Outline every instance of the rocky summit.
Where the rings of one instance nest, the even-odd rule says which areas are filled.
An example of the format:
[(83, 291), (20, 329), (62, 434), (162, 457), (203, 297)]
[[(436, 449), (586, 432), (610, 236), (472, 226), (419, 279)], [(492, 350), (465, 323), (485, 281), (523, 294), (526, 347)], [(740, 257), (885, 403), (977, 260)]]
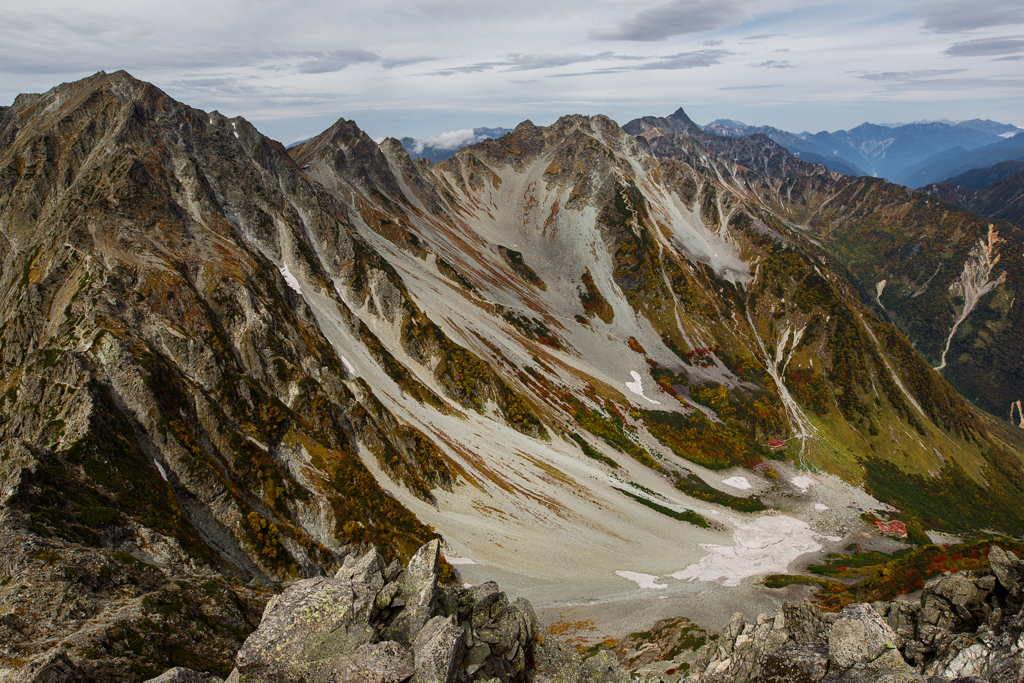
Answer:
[[(696, 628), (717, 629), (737, 605), (765, 612), (801, 589), (761, 587), (758, 577), (856, 548), (886, 557), (978, 534), (1024, 535), (1024, 417), (1023, 242), (1020, 228), (874, 178), (853, 178), (796, 158), (765, 136), (724, 138), (698, 128), (681, 112), (620, 125), (605, 116), (566, 115), (547, 127), (524, 121), (509, 133), (465, 146), (438, 164), (413, 158), (395, 138), (376, 143), (348, 119), (287, 150), (243, 120), (192, 108), (124, 72), (102, 73), (0, 106), (0, 677), (19, 681), (142, 681), (159, 675), (278, 680), (326, 675), (458, 680), (619, 677), (607, 654), (582, 661), (552, 643), (543, 626), (578, 608), (577, 625), (599, 620), (603, 636), (623, 638), (638, 619), (692, 618)], [(503, 597), (489, 581), (495, 575), (512, 595), (530, 594), (536, 607)], [(453, 563), (473, 587), (460, 589)]]

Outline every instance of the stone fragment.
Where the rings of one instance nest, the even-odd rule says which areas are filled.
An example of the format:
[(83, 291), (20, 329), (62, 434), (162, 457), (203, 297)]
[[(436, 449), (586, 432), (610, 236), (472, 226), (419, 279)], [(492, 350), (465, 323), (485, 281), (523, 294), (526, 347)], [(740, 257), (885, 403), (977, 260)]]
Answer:
[(222, 683), (222, 679), (214, 675), (200, 672), (190, 669), (182, 667), (175, 667), (158, 676), (147, 680), (143, 683)]
[(401, 586), (396, 581), (385, 585), (377, 594), (374, 600), (374, 606), (379, 610), (383, 610), (391, 606), (396, 596), (401, 592)]
[(807, 643), (791, 645), (766, 655), (761, 665), (760, 673), (757, 679), (757, 683), (816, 683), (824, 678), (828, 670), (829, 660), (828, 650), (824, 645)]
[(867, 604), (861, 603), (846, 607), (833, 624), (828, 636), (829, 659), (831, 664), (841, 669), (847, 669), (856, 664), (866, 664), (875, 660), (888, 650), (895, 650), (896, 635), (882, 619), (876, 611)]
[(287, 588), (280, 596), (273, 610), (266, 614), (258, 630), (248, 637), (236, 657), (236, 664), (242, 680), (258, 680), (262, 681), (287, 680), (290, 667), (353, 653), (359, 646), (369, 642), (374, 632), (368, 621), (369, 614), (357, 614), (352, 582), (320, 577), (298, 581)]
[(381, 643), (368, 644), (358, 647), (356, 654), (356, 659), (371, 676), (378, 677), (381, 683), (400, 683), (408, 679), (415, 673), (414, 658), (413, 654), (410, 650), (399, 643), (392, 641), (379, 642)]
[[(440, 550), (440, 541), (435, 539), (420, 548), (410, 561), (402, 576), (404, 607), (386, 633), (388, 638), (411, 644), (420, 630), (435, 615), (434, 610), (436, 597)], [(391, 602), (392, 606), (396, 606), (395, 600)]]
[(998, 546), (992, 546), (988, 558), (992, 570), (1000, 584), (1016, 599), (1020, 599), (1021, 595), (1020, 576), (1020, 568), (1021, 562), (1014, 553), (1005, 551)]
[(464, 661), (467, 675), (471, 676), (483, 667), (491, 653), (488, 645), (484, 643), (477, 643), (469, 649)]
[(59, 651), (43, 659), (27, 665), (7, 680), (11, 683), (64, 683), (79, 680), (80, 674), (79, 668), (72, 662), (65, 651)]
[(461, 661), (464, 645), (462, 633), (454, 617), (435, 616), (426, 623), (416, 637), (414, 644), (416, 683), (451, 683), (455, 676), (457, 664)]
[(357, 560), (353, 560), (351, 555), (347, 556), (343, 565), (336, 574), (336, 579), (347, 580), (368, 584), (371, 582), (371, 577), (377, 577), (384, 578), (385, 566), (384, 559), (374, 547), (362, 557)]
[(584, 667), (595, 683), (630, 683), (630, 676), (620, 666), (614, 654), (607, 650), (603, 650), (584, 661)]

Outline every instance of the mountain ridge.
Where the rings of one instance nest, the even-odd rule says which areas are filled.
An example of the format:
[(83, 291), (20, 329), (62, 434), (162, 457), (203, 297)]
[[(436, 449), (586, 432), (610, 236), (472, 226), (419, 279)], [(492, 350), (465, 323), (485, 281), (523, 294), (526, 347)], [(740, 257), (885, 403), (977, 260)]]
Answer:
[[(19, 98), (0, 115), (0, 260), (3, 264), (0, 385), (5, 527), (35, 544), (4, 569), (33, 590), (2, 592), (5, 608), (25, 610), (30, 595), (53, 595), (140, 560), (198, 592), (213, 574), (252, 582), (248, 617), (218, 611), (224, 642), (238, 642), (264, 596), (258, 586), (333, 572), (345, 558), (376, 544), (388, 558), (406, 557), (436, 535), (483, 564), (554, 582), (574, 577), (585, 585), (603, 586), (625, 552), (662, 567), (701, 560), (700, 545), (725, 543), (737, 526), (769, 507), (812, 515), (815, 494), (786, 480), (805, 466), (832, 473), (904, 507), (907, 524), (955, 531), (985, 525), (1017, 531), (1024, 523), (1010, 504), (959, 512), (962, 501), (1013, 500), (1020, 488), (1020, 451), (996, 432), (931, 368), (863, 293), (878, 263), (841, 251), (843, 220), (857, 228), (867, 195), (889, 216), (921, 203), (882, 181), (850, 179), (793, 157), (766, 137), (739, 141), (647, 128), (636, 138), (607, 117), (564, 116), (547, 128), (525, 121), (505, 136), (463, 148), (439, 164), (413, 160), (394, 138), (377, 143), (346, 119), (287, 152), (243, 120), (194, 110), (120, 71)], [(168, 663), (153, 637), (134, 650), (135, 633), (157, 633), (171, 622), (160, 588), (136, 590), (130, 633), (107, 597), (88, 603), (104, 628), (87, 627), (87, 615), (68, 612), (45, 638), (28, 638), (9, 628), (2, 656), (8, 669), (52, 655), (62, 644), (99, 679)], [(949, 209), (963, 242), (955, 264), (973, 263), (973, 240), (986, 236), (989, 256), (1010, 265), (1017, 232)], [(92, 563), (80, 581), (40, 575), (33, 567), (48, 556), (56, 567), (78, 552)], [(945, 490), (923, 501), (886, 485), (919, 481)], [(911, 270), (906, 288), (948, 297), (948, 278), (929, 291)], [(179, 635), (175, 647), (199, 658), (199, 639)], [(743, 478), (755, 493), (730, 492), (722, 474)], [(845, 212), (821, 227), (839, 192)], [(1015, 275), (985, 293), (1005, 297)], [(226, 667), (228, 645), (208, 660)], [(517, 552), (528, 537), (534, 554)]]

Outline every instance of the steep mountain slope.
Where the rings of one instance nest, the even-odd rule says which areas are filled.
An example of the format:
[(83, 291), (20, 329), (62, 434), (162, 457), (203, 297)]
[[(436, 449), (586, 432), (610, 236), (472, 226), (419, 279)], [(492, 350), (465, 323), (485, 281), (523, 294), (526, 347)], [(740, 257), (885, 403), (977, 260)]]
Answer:
[[(0, 113), (0, 371), (2, 531), (22, 549), (3, 564), (3, 666), (12, 671), (68, 656), (94, 680), (127, 680), (190, 657), (221, 668), (267, 597), (263, 584), (331, 571), (352, 550), (374, 543), (394, 558), (440, 532), (453, 555), (579, 596), (619, 593), (637, 569), (711, 582), (704, 551), (768, 528), (778, 534), (779, 564), (852, 533), (860, 512), (844, 504), (829, 517), (840, 536), (815, 535), (809, 524), (818, 495), (797, 468), (812, 469), (835, 496), (857, 493), (830, 473), (901, 506), (910, 528), (1024, 530), (1022, 454), (985, 423), (856, 289), (875, 269), (902, 267), (906, 254), (878, 264), (853, 251), (845, 265), (806, 234), (806, 225), (835, 252), (868, 229), (861, 215), (877, 205), (888, 224), (898, 220), (887, 184), (851, 180), (793, 158), (767, 138), (703, 141), (651, 125), (636, 138), (605, 117), (566, 116), (545, 129), (524, 121), (511, 134), (463, 149), (438, 165), (412, 160), (397, 139), (377, 144), (347, 120), (287, 152), (243, 121), (191, 109), (121, 71), (21, 97)], [(1014, 330), (1014, 307), (993, 308), (1019, 279), (1019, 234), (955, 212), (961, 267), (984, 236), (995, 289), (978, 300)], [(70, 607), (44, 633), (30, 613), (70, 592), (93, 597)], [(180, 600), (208, 589), (221, 597), (222, 607), (203, 622)], [(753, 562), (729, 567), (727, 587), (763, 570)], [(61, 573), (75, 556), (88, 571)], [(107, 579), (124, 571), (134, 578), (113, 586)], [(204, 628), (224, 643), (210, 652)], [(828, 231), (813, 222), (832, 210)], [(828, 197), (853, 192), (838, 208)]]
[[(290, 285), (284, 259), (294, 252), (311, 253), (309, 234), (330, 233), (335, 255), (365, 249), (346, 229), (346, 209), (303, 178), (289, 156), (245, 122), (190, 109), (123, 73), (100, 75), (38, 95), (21, 95), (0, 119), (0, 252), (2, 279), (0, 446), (5, 533), (39, 538), (41, 556), (25, 550), (12, 554), (4, 582), (34, 588), (4, 594), (5, 609), (28, 613), (49, 603), (48, 592), (69, 590), (32, 567), (78, 551), (97, 572), (121, 556), (158, 565), (197, 588), (217, 570), (263, 580), (317, 574), (337, 565), (344, 542), (374, 541), (393, 553), (416, 547), (433, 532), (384, 492), (357, 454), (364, 447), (388, 459), (426, 499), (435, 486), (451, 486), (453, 475), (427, 439), (389, 414), (348, 371)], [(101, 652), (133, 634), (104, 602), (56, 619), (45, 638), (6, 621), (5, 657), (22, 662), (65, 641)], [(132, 595), (134, 625), (162, 622), (158, 599), (141, 590)], [(160, 669), (173, 649), (132, 648), (134, 665)], [(84, 571), (65, 575), (88, 594), (104, 581)], [(365, 283), (370, 269), (348, 257), (348, 281)], [(94, 675), (118, 678), (124, 665), (103, 661)], [(244, 622), (219, 626), (232, 640), (244, 635)], [(180, 642), (177, 650), (195, 654), (195, 642)]]
[[(740, 164), (751, 171), (770, 177), (784, 177), (790, 175), (815, 175), (830, 171), (837, 171), (829, 161), (809, 161), (789, 152), (785, 144), (776, 140), (770, 132), (762, 133), (760, 129), (751, 131), (744, 135), (724, 135), (716, 133), (709, 126), (703, 129), (695, 124), (681, 108), (667, 117), (644, 117), (631, 121), (623, 126), (624, 131), (635, 136), (640, 136), (646, 131), (654, 129), (690, 137), (700, 142), (702, 146), (718, 155)], [(665, 143), (667, 138), (655, 137), (657, 144)], [(855, 170), (847, 165), (846, 170)]]
[[(1007, 224), (996, 226), (972, 214), (929, 202), (928, 198), (882, 180), (823, 174), (780, 176), (744, 173), (741, 182), (764, 209), (785, 219), (816, 240), (856, 278), (862, 301), (875, 303), (913, 341), (915, 348), (965, 395), (995, 415), (1006, 415), (1020, 398), (1020, 387), (1024, 385), (1022, 314), (1012, 303), (1022, 291), (1021, 230)], [(671, 136), (651, 138), (656, 154), (685, 159), (692, 144)]]
[[(859, 465), (830, 450), (840, 442), (855, 449), (904, 452), (906, 469), (935, 472), (943, 466), (918, 439), (932, 433), (925, 422), (934, 421), (961, 438), (987, 440), (967, 406), (922, 363), (895, 330), (874, 318), (838, 275), (821, 270), (830, 259), (800, 234), (774, 219), (748, 191), (764, 177), (723, 161), (693, 138), (651, 128), (636, 142), (606, 118), (565, 117), (545, 130), (526, 122), (505, 138), (467, 148), (437, 167), (408, 163), (393, 141), (380, 145), (393, 173), (374, 178), (339, 166), (337, 159), (376, 154), (366, 137), (344, 123), (296, 150), (296, 158), (339, 199), (360, 206), (379, 196), (394, 212), (383, 221), (376, 212), (364, 212), (363, 235), (386, 253), (430, 318), (445, 320), (496, 367), (513, 368), (534, 399), (548, 402), (539, 412), (555, 433), (582, 427), (646, 463), (651, 445), (637, 449), (594, 423), (592, 407), (565, 402), (573, 390), (598, 391), (623, 423), (643, 429), (677, 455), (708, 467), (756, 463), (768, 453), (757, 442), (768, 437), (796, 436), (799, 455), (858, 478)], [(437, 271), (425, 270), (403, 231), (408, 226), (433, 257)], [(682, 140), (687, 151), (649, 156), (662, 139)], [(966, 450), (953, 449), (966, 471), (989, 467)], [(792, 159), (812, 179), (840, 180), (828, 171)], [(497, 306), (510, 328), (501, 329), (492, 313)], [(884, 354), (897, 355), (902, 364), (890, 367)], [(935, 442), (935, 449), (949, 448), (948, 435)], [(654, 469), (671, 469), (654, 458)], [(689, 128), (679, 115), (673, 125)], [(552, 404), (552, 392), (564, 393)]]
[(1024, 162), (1011, 160), (998, 163), (988, 167), (970, 170), (947, 179), (942, 182), (971, 190), (983, 190), (992, 185), (1013, 175), (1024, 168)]
[[(1024, 166), (1014, 173), (979, 190), (969, 189), (960, 185), (948, 183), (937, 183), (926, 186), (922, 192), (995, 220), (1003, 220), (1011, 222), (1018, 226), (1024, 225)], [(1006, 164), (1019, 164), (1019, 162), (1002, 162)]]

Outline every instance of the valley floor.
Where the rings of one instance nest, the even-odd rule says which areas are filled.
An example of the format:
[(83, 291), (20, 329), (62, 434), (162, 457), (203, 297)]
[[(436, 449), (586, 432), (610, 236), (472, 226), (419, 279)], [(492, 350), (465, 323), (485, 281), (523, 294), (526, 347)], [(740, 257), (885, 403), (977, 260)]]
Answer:
[[(515, 524), (495, 514), (490, 520), (452, 514), (457, 500), (441, 500), (436, 520), (423, 515), (442, 532), (449, 543), (445, 553), (456, 562), (463, 581), (473, 584), (494, 580), (511, 596), (524, 596), (534, 604), (543, 621), (579, 644), (592, 644), (650, 627), (658, 619), (684, 616), (706, 630), (721, 630), (736, 611), (751, 619), (776, 612), (783, 601), (800, 600), (810, 593), (804, 585), (770, 590), (759, 583), (765, 574), (796, 571), (852, 544), (864, 550), (892, 552), (904, 545), (869, 529), (860, 517), (863, 511), (885, 508), (870, 496), (829, 475), (812, 475), (781, 465), (778, 482), (770, 488), (755, 480), (753, 491), (777, 508), (768, 513), (742, 514), (712, 505), (701, 512), (716, 523), (717, 530), (702, 530), (682, 522), (675, 526), (676, 536), (665, 536), (664, 517), (646, 508), (631, 511), (628, 519), (611, 505), (586, 511), (595, 534), (590, 537), (563, 535), (544, 525)], [(731, 587), (724, 576), (712, 581), (717, 566), (731, 570)], [(699, 577), (693, 581), (674, 578), (675, 573)], [(714, 476), (717, 483), (733, 474), (727, 471)], [(622, 534), (617, 545), (610, 529)], [(806, 491), (791, 483), (795, 477)], [(634, 573), (626, 579), (615, 572)]]

